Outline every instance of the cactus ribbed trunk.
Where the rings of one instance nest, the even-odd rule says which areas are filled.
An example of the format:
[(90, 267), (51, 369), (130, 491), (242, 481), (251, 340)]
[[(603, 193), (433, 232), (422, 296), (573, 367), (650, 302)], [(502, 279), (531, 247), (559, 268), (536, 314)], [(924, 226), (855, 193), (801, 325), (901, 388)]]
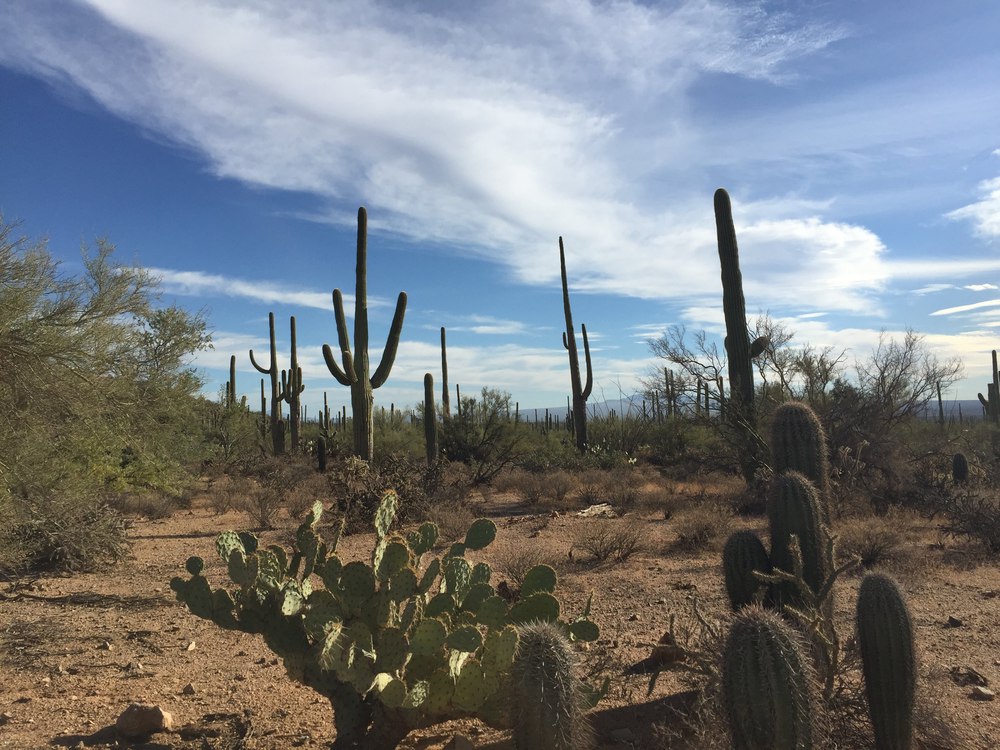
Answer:
[(367, 297), (367, 212), (362, 206), (358, 213), (354, 338), (354, 346), (352, 354), (340, 288), (333, 291), (333, 302), (343, 367), (338, 363), (330, 346), (324, 343), (323, 352), (328, 369), (341, 384), (351, 388), (354, 448), (355, 454), (365, 460), (371, 460), (373, 453), (373, 391), (386, 381), (393, 365), (402, 327), (407, 298), (406, 292), (400, 292), (387, 340), (380, 363), (374, 374), (369, 377)]
[(428, 466), (433, 466), (437, 460), (438, 452), (438, 441), (436, 411), (434, 403), (434, 385), (432, 373), (426, 373), (424, 377), (424, 411), (423, 415), (424, 423), (426, 455)]
[(442, 415), (444, 420), (450, 419), (450, 397), (448, 379), (447, 350), (446, 345), (446, 330), (444, 326), (440, 327), (441, 348), (442, 386)]
[(292, 451), (298, 450), (301, 418), (300, 395), (304, 390), (301, 367), (298, 366), (297, 351), (296, 324), (295, 317), (291, 315), (290, 320), (291, 354), (291, 362), (289, 371), (281, 370), (281, 389), (279, 398), (289, 404), (289, 425)]
[(587, 450), (588, 440), (586, 402), (591, 393), (593, 383), (591, 358), (587, 333), (585, 325), (581, 325), (585, 356), (586, 376), (585, 384), (581, 384), (581, 375), (569, 294), (563, 240), (560, 236), (559, 242), (562, 290), (566, 330), (563, 334), (563, 344), (568, 353), (571, 378), (573, 425), (577, 450), (583, 452)]
[(269, 312), (269, 338), (270, 360), (269, 367), (265, 368), (259, 364), (255, 358), (253, 350), (249, 351), (250, 360), (254, 367), (261, 373), (269, 376), (271, 384), (270, 432), (272, 443), (272, 451), (274, 455), (281, 455), (284, 451), (284, 445), (283, 424), (279, 424), (280, 420), (280, 405), (279, 372), (277, 360), (274, 312)]
[(730, 394), (725, 408), (726, 419), (743, 437), (739, 458), (741, 474), (748, 483), (752, 483), (763, 463), (761, 442), (756, 433), (756, 416), (754, 408), (754, 387), (751, 357), (751, 344), (748, 334), (745, 304), (739, 260), (739, 254), (729, 194), (721, 188), (715, 192), (714, 202), (723, 294), (723, 305), (726, 328), (725, 346), (727, 354)]

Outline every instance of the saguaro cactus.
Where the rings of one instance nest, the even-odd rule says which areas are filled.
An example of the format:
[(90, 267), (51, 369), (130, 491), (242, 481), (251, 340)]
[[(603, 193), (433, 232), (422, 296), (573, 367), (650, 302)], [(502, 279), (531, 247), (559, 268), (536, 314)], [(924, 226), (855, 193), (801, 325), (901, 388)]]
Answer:
[(587, 333), (585, 324), (581, 324), (585, 356), (586, 376), (585, 384), (581, 385), (580, 369), (568, 287), (563, 240), (560, 236), (559, 242), (562, 289), (566, 329), (563, 334), (563, 344), (568, 353), (570, 368), (573, 405), (572, 409), (576, 446), (581, 452), (586, 450), (588, 441), (586, 402), (591, 393), (593, 383), (591, 358)]
[(277, 361), (274, 312), (269, 312), (269, 334), (270, 362), (267, 368), (260, 365), (256, 359), (253, 350), (249, 350), (250, 361), (260, 373), (270, 376), (271, 386), (270, 432), (272, 443), (272, 451), (275, 456), (284, 453), (284, 446), (283, 425), (279, 426), (280, 417), (279, 372)]
[(281, 370), (280, 376), (281, 386), (278, 397), (289, 405), (289, 412), (291, 447), (293, 451), (298, 450), (301, 414), (300, 403), (300, 395), (304, 390), (304, 385), (302, 381), (302, 369), (298, 366), (295, 316), (290, 316), (291, 362), (289, 371)]
[(819, 745), (814, 735), (817, 726), (812, 666), (796, 633), (777, 615), (757, 607), (747, 607), (734, 620), (725, 647), (722, 676), (723, 706), (729, 723), (733, 750), (806, 750)]
[(444, 420), (450, 419), (450, 397), (448, 381), (447, 351), (446, 346), (446, 330), (444, 326), (440, 327), (441, 348), (442, 384), (442, 415)]
[(915, 681), (915, 664), (912, 621), (904, 599), (893, 581), (882, 574), (870, 574), (864, 578), (859, 589), (857, 605), (857, 638), (861, 655), (867, 700), (878, 750), (909, 750), (912, 746)]
[(373, 390), (381, 386), (387, 380), (394, 362), (404, 318), (407, 299), (405, 291), (399, 293), (393, 319), (381, 360), (374, 374), (369, 377), (367, 282), (367, 216), (365, 208), (361, 207), (358, 212), (356, 279), (354, 327), (354, 347), (352, 352), (340, 288), (333, 290), (333, 302), (343, 367), (338, 363), (330, 346), (323, 344), (323, 355), (329, 370), (340, 384), (351, 387), (354, 447), (355, 454), (365, 460), (371, 460), (373, 453)]
[(438, 438), (436, 412), (434, 401), (434, 385), (432, 373), (426, 373), (424, 377), (424, 403), (423, 414), (427, 463), (430, 467), (437, 461), (438, 453)]
[(721, 188), (715, 192), (714, 203), (723, 292), (723, 305), (726, 328), (725, 348), (727, 353), (730, 395), (726, 407), (726, 419), (744, 435), (740, 458), (741, 472), (748, 482), (752, 481), (761, 465), (764, 446), (756, 432), (756, 415), (754, 407), (754, 385), (751, 359), (755, 352), (759, 354), (766, 347), (767, 341), (759, 339), (753, 343), (749, 340), (738, 248), (729, 194)]
[(778, 472), (795, 471), (801, 473), (815, 485), (819, 493), (823, 512), (823, 523), (830, 525), (829, 504), (829, 472), (825, 431), (815, 413), (807, 404), (799, 402), (787, 402), (780, 405), (774, 412), (771, 429), (771, 448), (774, 470)]
[(236, 355), (231, 355), (229, 373), (229, 379), (226, 385), (226, 393), (225, 404), (227, 408), (231, 408), (235, 406), (236, 402)]

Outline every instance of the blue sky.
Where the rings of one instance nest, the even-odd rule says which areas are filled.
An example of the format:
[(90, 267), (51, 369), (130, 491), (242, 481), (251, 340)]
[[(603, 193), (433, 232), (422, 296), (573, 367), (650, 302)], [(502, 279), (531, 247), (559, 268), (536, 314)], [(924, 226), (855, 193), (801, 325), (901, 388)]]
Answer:
[(355, 216), (359, 204), (369, 208), (369, 286), (373, 360), (379, 356), (399, 290), (410, 297), (397, 363), (376, 402), (410, 406), (421, 398), (423, 372), (439, 373), (439, 326), (448, 327), (450, 379), (469, 394), (485, 384), (507, 390), (525, 407), (562, 405), (569, 388), (559, 284), (558, 235), (565, 238), (576, 322), (591, 332), (596, 399), (630, 393), (653, 364), (645, 340), (671, 323), (718, 333), (724, 328), (711, 194), (722, 185), (732, 194), (749, 312), (768, 311), (796, 332), (796, 342), (850, 349), (849, 359), (868, 355), (880, 333), (917, 329), (939, 357), (962, 356), (967, 376), (949, 395), (972, 399), (988, 377), (989, 353), (1000, 341), (1000, 5), (990, 1), (893, 3), (813, 0), (750, 3), (697, 0), (664, 3), (507, 0), (501, 3), (148, 0), (7, 0), (0, 25), (0, 209), (30, 236), (48, 236), (52, 253), (78, 268), (80, 244), (105, 235), (119, 247), (119, 257), (157, 269), (168, 300), (209, 313), (216, 349), (197, 358), (213, 393), (224, 378), (230, 354), (239, 354), (239, 390), (256, 395), (259, 378), (246, 357), (249, 347), (266, 351), (267, 312), (277, 314), (281, 365), (287, 367), (288, 317), (295, 314), (311, 412), (326, 389), (334, 406), (350, 401), (323, 365), (320, 346), (337, 340), (329, 292), (353, 293)]

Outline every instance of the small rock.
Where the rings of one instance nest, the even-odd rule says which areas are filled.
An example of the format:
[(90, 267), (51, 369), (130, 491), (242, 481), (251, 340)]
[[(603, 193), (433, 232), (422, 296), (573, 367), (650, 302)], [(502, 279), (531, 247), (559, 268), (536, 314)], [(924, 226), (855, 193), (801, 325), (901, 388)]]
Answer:
[(172, 715), (158, 706), (147, 704), (131, 703), (118, 718), (115, 726), (120, 736), (126, 739), (141, 739), (151, 734), (171, 729), (173, 722)]
[(196, 689), (193, 684), (189, 682), (182, 689), (182, 694), (187, 695), (193, 695), (196, 693)]
[(963, 621), (953, 616), (949, 616), (947, 622), (944, 627), (949, 628), (957, 628), (963, 626)]
[(455, 735), (447, 744), (443, 746), (442, 750), (474, 750), (474, 746), (470, 740), (461, 735)]
[(620, 744), (631, 743), (635, 740), (635, 733), (628, 726), (623, 728), (615, 729), (610, 732), (610, 736), (615, 742)]
[(639, 616), (637, 614), (633, 613), (626, 619), (629, 621), (637, 621), (639, 620)]
[(659, 598), (652, 603), (655, 605), (661, 605), (666, 604), (666, 600), (663, 598)]
[(949, 673), (952, 679), (957, 685), (962, 686), (974, 685), (984, 687), (988, 686), (989, 682), (987, 678), (972, 667), (964, 667), (955, 665), (949, 669)]
[(112, 651), (112, 645), (109, 640), (104, 640), (98, 647), (99, 651), (100, 650)]
[(995, 692), (987, 688), (980, 686), (975, 686), (971, 692), (970, 697), (975, 700), (986, 701), (993, 701), (995, 698)]
[(0, 714), (0, 727), (12, 721), (14, 717), (10, 714), (5, 712)]
[(195, 641), (191, 641), (186, 647), (186, 651), (191, 652), (189, 651), (194, 651), (197, 647)]

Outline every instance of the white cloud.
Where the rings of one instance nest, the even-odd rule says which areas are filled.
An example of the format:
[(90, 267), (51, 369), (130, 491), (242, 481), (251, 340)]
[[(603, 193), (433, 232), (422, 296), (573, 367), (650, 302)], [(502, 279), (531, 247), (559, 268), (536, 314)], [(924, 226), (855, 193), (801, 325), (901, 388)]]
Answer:
[(1000, 289), (1000, 286), (990, 283), (983, 283), (981, 284), (974, 284), (966, 285), (962, 288), (975, 292), (996, 290)]
[[(328, 311), (333, 311), (332, 294), (303, 290), (267, 281), (243, 279), (194, 271), (184, 271), (152, 267), (149, 271), (160, 280), (162, 290), (171, 294), (201, 297), (234, 297), (250, 299), (261, 302), (303, 306)], [(369, 308), (388, 305), (385, 300), (368, 297)], [(353, 307), (355, 297), (351, 294), (344, 294), (345, 310)]]
[(981, 182), (978, 187), (981, 194), (980, 200), (945, 214), (947, 218), (972, 222), (975, 232), (980, 236), (987, 238), (992, 238), (1000, 236), (1000, 177)]
[(963, 305), (940, 309), (930, 313), (931, 316), (944, 316), (957, 314), (989, 307), (995, 307), (1000, 306), (1000, 299), (994, 299)]
[(956, 288), (953, 284), (941, 283), (932, 283), (913, 290), (913, 293), (921, 296), (948, 290)]

